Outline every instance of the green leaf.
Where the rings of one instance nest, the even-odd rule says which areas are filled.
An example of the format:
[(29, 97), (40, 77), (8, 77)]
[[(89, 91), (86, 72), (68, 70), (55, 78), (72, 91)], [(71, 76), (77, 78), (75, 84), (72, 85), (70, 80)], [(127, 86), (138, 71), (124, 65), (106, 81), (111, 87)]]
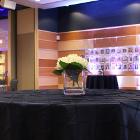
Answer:
[(69, 69), (73, 69), (78, 70), (76, 69), (82, 70), (83, 68), (83, 66), (79, 63), (75, 62), (71, 62), (73, 63), (70, 63), (68, 67)]
[(53, 73), (57, 75), (61, 75), (63, 72), (62, 68), (61, 70), (54, 70)]
[(69, 64), (66, 63), (60, 60), (59, 65), (60, 63), (60, 66), (64, 69), (66, 69)]

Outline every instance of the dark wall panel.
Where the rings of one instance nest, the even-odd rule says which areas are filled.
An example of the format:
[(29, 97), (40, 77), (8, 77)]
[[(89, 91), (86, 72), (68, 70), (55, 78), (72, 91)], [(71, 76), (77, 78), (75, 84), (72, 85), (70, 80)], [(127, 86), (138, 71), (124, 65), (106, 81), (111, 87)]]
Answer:
[(71, 6), (59, 8), (59, 27), (58, 25), (59, 32), (70, 31), (77, 30), (81, 30), (95, 28), (107, 27), (124, 25), (140, 23), (140, 1), (138, 0), (101, 0), (99, 1), (82, 4)]
[(4, 8), (3, 9), (0, 5), (0, 19), (7, 19), (8, 17), (8, 9)]
[(41, 30), (45, 30), (49, 31), (56, 32), (58, 31), (57, 27), (58, 25), (58, 21), (57, 16), (58, 18), (57, 13), (58, 15), (58, 9), (54, 8), (56, 9), (51, 9), (47, 10), (39, 9), (39, 13), (38, 11), (39, 15), (38, 17), (39, 19), (39, 29)]
[(96, 28), (108, 27), (125, 25), (134, 24), (139, 24), (140, 22), (140, 0), (98, 0), (100, 1), (86, 3), (82, 4), (74, 5), (63, 7), (45, 10), (39, 10), (39, 29), (57, 32), (62, 32), (78, 30), (82, 30)]

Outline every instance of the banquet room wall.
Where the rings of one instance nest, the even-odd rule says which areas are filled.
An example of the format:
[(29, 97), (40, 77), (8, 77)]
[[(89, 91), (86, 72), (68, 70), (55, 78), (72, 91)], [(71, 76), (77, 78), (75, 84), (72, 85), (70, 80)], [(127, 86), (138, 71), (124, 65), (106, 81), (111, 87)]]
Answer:
[(39, 89), (58, 88), (58, 77), (52, 72), (54, 69), (55, 68), (58, 57), (58, 49), (57, 34), (57, 30), (58, 18), (57, 20), (58, 14), (57, 16), (58, 9), (56, 8), (52, 10), (45, 10), (39, 9), (38, 14), (38, 28), (37, 32), (38, 36), (38, 49), (37, 53), (38, 65), (38, 87)]
[(58, 32), (64, 32), (82, 30), (92, 29), (101, 28), (118, 26), (135, 24), (139, 24), (140, 22), (140, 1), (138, 0), (107, 0), (107, 2), (103, 0), (95, 2), (91, 2), (77, 5), (71, 5), (59, 8), (58, 19), (59, 19), (58, 26)]
[[(118, 1), (110, 1), (112, 6), (112, 7), (106, 4), (102, 1), (96, 4), (92, 2), (90, 3), (83, 4), (72, 6), (64, 7), (56, 9), (49, 10), (50, 14), (54, 10), (56, 14), (55, 21), (51, 16), (39, 18), (39, 28), (42, 31), (49, 31), (57, 33), (58, 53), (58, 57), (61, 57), (71, 53), (77, 53), (83, 56), (85, 53), (85, 49), (98, 48), (121, 47), (135, 46), (139, 45), (139, 24), (140, 22), (138, 17), (140, 17), (140, 12), (138, 8), (140, 6), (138, 2), (136, 8), (135, 1), (130, 0), (128, 4), (124, 0), (120, 6)], [(139, 89), (139, 74), (135, 72), (131, 71), (123, 71), (120, 73), (116, 73), (119, 83), (120, 88), (127, 89)], [(58, 87), (61, 88), (63, 82), (62, 77), (58, 77)], [(47, 13), (48, 10), (39, 11), (39, 17), (41, 16), (41, 13)], [(51, 25), (56, 25), (58, 26), (52, 29)], [(44, 18), (47, 22), (46, 26), (45, 26)], [(113, 73), (109, 73), (105, 73), (108, 75)], [(54, 22), (49, 23), (50, 20)], [(56, 80), (54, 85), (56, 85)], [(52, 66), (55, 67), (55, 65)], [(48, 87), (48, 85), (45, 86)]]
[[(78, 50), (82, 52), (84, 50), (90, 49), (109, 48), (117, 48), (126, 47), (126, 48), (130, 47), (134, 47), (138, 46), (140, 42), (139, 41), (140, 25), (131, 25), (129, 26), (122, 26), (114, 28), (103, 28), (97, 29), (85, 30), (70, 32), (61, 32), (60, 35), (61, 40), (60, 40), (58, 44), (59, 56), (61, 57), (65, 55), (66, 54), (71, 53), (72, 50), (78, 51)], [(118, 72), (116, 71), (105, 71), (104, 74), (107, 75), (117, 75), (118, 80), (119, 84), (119, 88), (124, 89), (135, 89), (139, 88), (138, 86), (140, 77), (139, 72), (126, 70), (122, 70)], [(61, 85), (63, 83), (61, 79), (60, 81)]]
[[(57, 61), (58, 57), (61, 57), (71, 53), (77, 53), (83, 56), (85, 55), (85, 49), (92, 48), (110, 47), (121, 46), (126, 47), (124, 46), (135, 45), (133, 46), (139, 45), (139, 29), (140, 17), (139, 4), (136, 0), (122, 1), (120, 6), (119, 1), (110, 1), (111, 7), (100, 0), (98, 4), (93, 2), (82, 4), (64, 7), (45, 10), (28, 8), (26, 9), (17, 11), (17, 78), (19, 82), (18, 87), (20, 89), (34, 89), (57, 88), (62, 88), (62, 78), (58, 77), (52, 73)], [(126, 88), (134, 89), (138, 88), (139, 84), (139, 74), (134, 72), (128, 72), (130, 71), (117, 74), (120, 77), (118, 78), (120, 85), (121, 88)], [(125, 82), (122, 82), (122, 77)], [(113, 41), (115, 37), (117, 40)]]

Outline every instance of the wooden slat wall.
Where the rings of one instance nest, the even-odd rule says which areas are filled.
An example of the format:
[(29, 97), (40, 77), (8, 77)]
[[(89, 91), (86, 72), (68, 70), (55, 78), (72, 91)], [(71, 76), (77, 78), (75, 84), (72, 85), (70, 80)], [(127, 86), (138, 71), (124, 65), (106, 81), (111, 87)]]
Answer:
[[(88, 48), (94, 48), (113, 47), (132, 46), (140, 45), (140, 36), (139, 38), (140, 30), (140, 25), (130, 25), (128, 26), (122, 26), (113, 28), (109, 28), (95, 29), (78, 31), (64, 32), (59, 33), (60, 37), (60, 41), (58, 43), (59, 57), (61, 57), (71, 53), (77, 53), (80, 55), (84, 55), (84, 50)], [(120, 84), (120, 88), (125, 89), (136, 89), (137, 85), (138, 87), (137, 82), (140, 77), (136, 72), (123, 72), (119, 74), (121, 76), (119, 77), (118, 78), (120, 83), (121, 79), (123, 82), (123, 84)], [(59, 80), (59, 84), (62, 84), (62, 77), (60, 77)], [(129, 81), (125, 79), (130, 79), (128, 80), (133, 82), (127, 82)], [(107, 73), (110, 74), (112, 73)]]
[(99, 38), (113, 37), (122, 36), (126, 36), (135, 35), (140, 33), (140, 28), (139, 30), (140, 25), (131, 25), (127, 26), (122, 26), (113, 28), (113, 27), (104, 28), (96, 29), (84, 30), (78, 31), (62, 32), (60, 33), (61, 41), (74, 40), (88, 39)]
[(39, 77), (38, 79), (39, 89), (43, 89), (58, 88), (58, 77), (55, 75), (54, 75), (52, 71), (53, 71), (57, 61), (58, 57), (58, 52), (57, 47), (58, 47), (57, 43), (56, 38), (57, 33), (47, 31), (39, 30), (38, 29), (39, 45), (38, 53), (39, 69)]
[[(39, 39), (39, 49), (38, 53), (39, 63), (39, 88), (41, 89), (58, 88), (62, 88), (63, 84), (63, 80), (62, 76), (57, 77), (57, 76), (52, 73), (53, 70), (56, 65), (57, 59), (58, 57), (62, 57), (72, 53), (75, 53), (79, 55), (85, 55), (85, 49), (92, 48), (113, 47), (118, 47), (134, 45), (139, 45), (140, 44), (140, 40), (139, 36), (140, 32), (140, 25), (131, 25), (129, 26), (125, 26), (113, 28), (94, 29), (79, 31), (63, 32), (59, 33), (60, 37), (59, 41), (56, 40), (56, 37), (57, 33), (39, 30), (38, 29)], [(120, 72), (118, 79), (121, 79), (123, 82), (123, 84), (120, 84), (120, 88), (125, 89), (135, 89), (135, 86), (137, 86), (137, 82), (140, 77), (139, 76), (140, 74), (135, 72), (122, 72), (121, 74)], [(133, 82), (131, 83), (125, 82), (127, 78), (128, 79)], [(107, 73), (110, 74), (112, 73)]]

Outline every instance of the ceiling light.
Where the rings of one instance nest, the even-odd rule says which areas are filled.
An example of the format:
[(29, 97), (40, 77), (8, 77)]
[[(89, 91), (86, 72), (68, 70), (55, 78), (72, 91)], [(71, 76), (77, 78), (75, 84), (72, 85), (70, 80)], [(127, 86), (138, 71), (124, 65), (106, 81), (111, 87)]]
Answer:
[(95, 1), (99, 1), (97, 0), (78, 0), (74, 1), (67, 1), (65, 2), (67, 6), (68, 5), (73, 5), (83, 3)]
[(78, 4), (90, 2), (98, 1), (100, 0), (58, 0), (58, 1), (50, 3), (41, 3), (45, 1), (40, 1), (41, 4), (43, 4), (42, 7), (44, 9), (56, 8), (57, 7), (68, 6)]

